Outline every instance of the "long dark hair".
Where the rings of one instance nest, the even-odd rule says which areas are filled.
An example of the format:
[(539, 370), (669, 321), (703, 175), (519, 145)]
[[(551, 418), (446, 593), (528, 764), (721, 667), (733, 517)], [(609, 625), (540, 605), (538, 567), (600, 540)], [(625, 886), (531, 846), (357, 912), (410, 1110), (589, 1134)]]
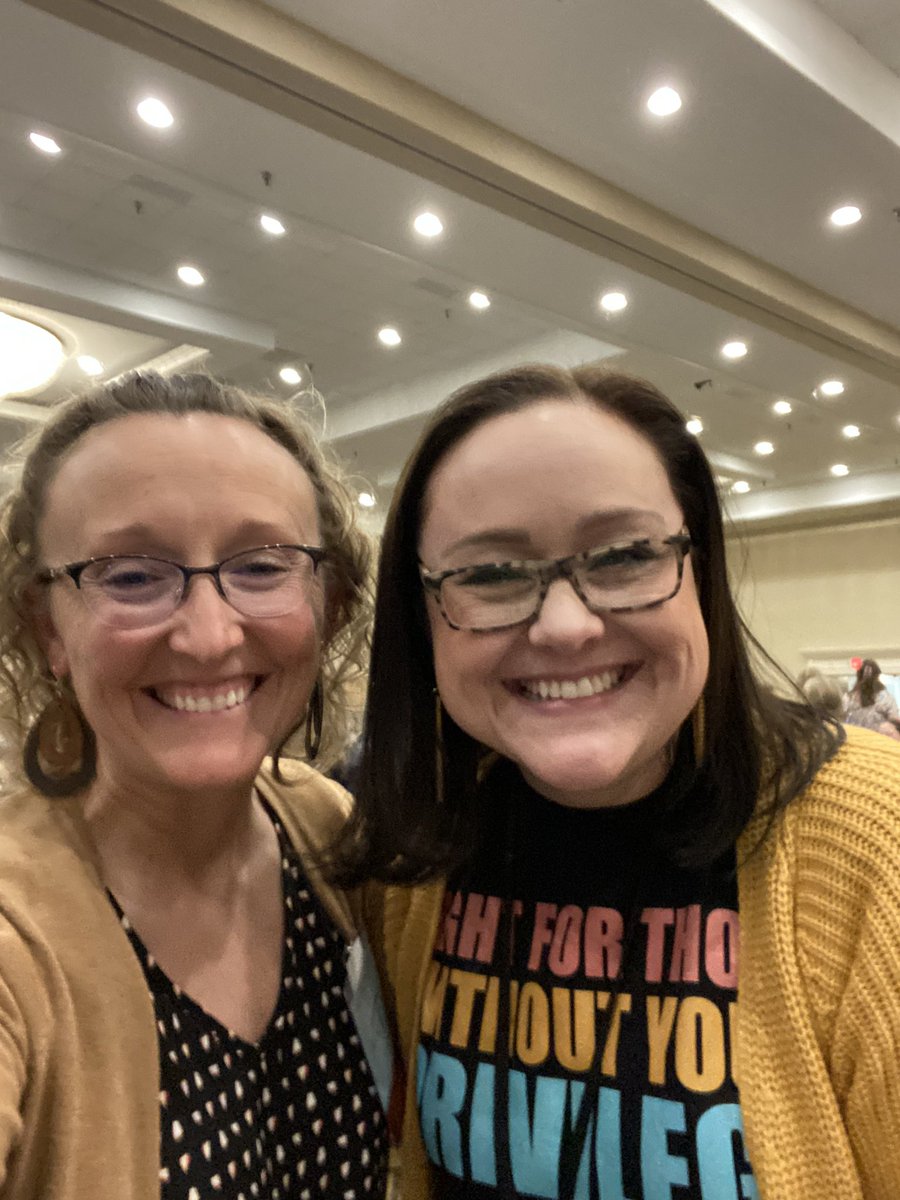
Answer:
[(772, 815), (800, 791), (841, 742), (840, 727), (823, 721), (808, 705), (779, 698), (763, 681), (761, 668), (776, 669), (743, 625), (728, 586), (722, 519), (713, 474), (696, 438), (686, 431), (684, 416), (650, 383), (594, 367), (565, 370), (538, 365), (500, 373), (462, 388), (434, 413), (400, 479), (383, 534), (364, 741), (355, 813), (337, 850), (335, 877), (349, 884), (371, 877), (398, 882), (422, 882), (464, 864), (474, 848), (482, 825), (476, 784), (488, 752), (443, 713), (440, 733), (437, 728), (433, 660), (417, 559), (426, 488), (439, 462), (466, 435), (486, 421), (550, 398), (590, 404), (621, 419), (650, 443), (662, 461), (692, 540), (692, 556), (710, 648), (710, 669), (704, 692), (705, 728), (704, 751), (696, 763), (689, 721), (676, 740), (668, 819), (661, 835), (666, 854), (688, 866), (710, 863), (731, 847), (764, 796)]
[(856, 682), (853, 691), (861, 707), (870, 707), (875, 704), (878, 693), (885, 689), (880, 677), (880, 665), (873, 659), (864, 659), (857, 671)]

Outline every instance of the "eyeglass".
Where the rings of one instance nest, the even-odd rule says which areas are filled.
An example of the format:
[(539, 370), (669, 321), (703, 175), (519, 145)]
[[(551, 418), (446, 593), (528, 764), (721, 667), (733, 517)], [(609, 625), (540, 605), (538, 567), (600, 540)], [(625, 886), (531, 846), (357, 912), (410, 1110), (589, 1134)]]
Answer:
[(321, 547), (275, 544), (246, 550), (207, 567), (187, 567), (173, 561), (142, 555), (98, 557), (45, 570), (37, 578), (45, 584), (64, 577), (71, 578), (89, 607), (103, 622), (118, 628), (141, 628), (164, 622), (178, 609), (193, 576), (210, 574), (221, 597), (242, 615), (255, 618), (281, 617), (297, 608), (308, 598), (318, 567), (327, 555)]
[(453, 629), (474, 632), (497, 631), (536, 620), (551, 584), (560, 577), (568, 580), (584, 605), (594, 614), (627, 613), (653, 608), (676, 596), (682, 584), (684, 558), (692, 546), (689, 535), (683, 532), (663, 539), (645, 538), (626, 543), (606, 545), (554, 560), (524, 560), (485, 563), (432, 572), (420, 564), (420, 574), (425, 590), (434, 594), (443, 617)]

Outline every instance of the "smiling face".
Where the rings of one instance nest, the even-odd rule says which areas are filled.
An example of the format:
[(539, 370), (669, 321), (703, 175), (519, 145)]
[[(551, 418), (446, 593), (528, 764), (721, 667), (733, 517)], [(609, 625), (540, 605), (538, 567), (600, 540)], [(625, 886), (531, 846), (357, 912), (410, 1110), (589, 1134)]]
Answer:
[[(98, 780), (116, 789), (186, 791), (248, 786), (264, 757), (301, 718), (318, 672), (324, 621), (324, 593), (318, 576), (308, 597), (287, 615), (264, 619), (244, 617), (221, 599), (210, 576), (194, 577), (180, 607), (165, 621), (149, 628), (117, 629), (101, 621), (68, 578), (52, 583), (42, 637), (50, 668), (58, 678), (69, 678), (98, 745)], [(246, 421), (204, 413), (128, 415), (84, 434), (64, 460), (48, 491), (39, 536), (42, 561), (53, 567), (98, 556), (144, 554), (202, 567), (248, 549), (271, 543), (320, 545), (315, 493), (307, 475), (288, 452)]]
[[(602, 617), (590, 613), (565, 578), (552, 582), (537, 620), (507, 630), (477, 633), (454, 630), (445, 622), (433, 597), (427, 599), (438, 689), (449, 715), (473, 738), (517, 763), (530, 783), (545, 796), (571, 806), (592, 807), (629, 803), (660, 784), (668, 769), (671, 741), (701, 695), (708, 668), (708, 646), (689, 555), (678, 595), (657, 608)], [(609, 543), (670, 536), (681, 531), (685, 522), (663, 467), (651, 445), (623, 421), (586, 403), (549, 399), (484, 422), (451, 449), (435, 470), (426, 492), (419, 558), (431, 572), (485, 562), (558, 558)]]

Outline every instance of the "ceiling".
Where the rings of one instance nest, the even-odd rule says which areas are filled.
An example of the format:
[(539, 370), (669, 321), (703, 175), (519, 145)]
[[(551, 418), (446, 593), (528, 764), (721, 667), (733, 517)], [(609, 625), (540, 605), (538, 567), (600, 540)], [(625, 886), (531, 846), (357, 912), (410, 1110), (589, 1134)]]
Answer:
[[(483, 119), (501, 161), (512, 145), (532, 150), (534, 163), (577, 168), (622, 210), (670, 223), (672, 256), (662, 271), (663, 253), (598, 253), (585, 235), (484, 203), (449, 170), (408, 169), (425, 158), (384, 151), (384, 138), (329, 136), (232, 87), (215, 87), (166, 46), (107, 22), (108, 11), (142, 6), (70, 0), (64, 11), (109, 34), (107, 38), (18, 0), (0, 0), (0, 308), (25, 305), (40, 322), (64, 329), (69, 358), (57, 379), (37, 394), (0, 401), (0, 445), (8, 444), (53, 401), (84, 383), (75, 355), (93, 354), (111, 375), (142, 365), (199, 364), (245, 386), (296, 395), (379, 504), (367, 518), (377, 527), (406, 453), (428, 413), (452, 388), (493, 368), (538, 358), (571, 364), (600, 358), (649, 377), (704, 424), (702, 439), (727, 490), (740, 477), (752, 490), (728, 500), (737, 520), (786, 522), (887, 511), (900, 498), (900, 219), (900, 17), (892, 0), (757, 0), (756, 6), (699, 0), (452, 0), (370, 0), (363, 6), (324, 0), (279, 0), (300, 48), (319, 32), (367, 55), (354, 61), (361, 97), (368, 80), (386, 79), (399, 97), (403, 80), (378, 73), (378, 62), (422, 86), (405, 120), (425, 122), (442, 97)], [(679, 87), (685, 107), (665, 125), (646, 116), (642, 100), (660, 82)], [(177, 115), (171, 131), (153, 131), (134, 118), (134, 105), (146, 93), (162, 97)], [(425, 207), (441, 216), (446, 233), (431, 243), (413, 234), (411, 218)], [(722, 266), (702, 280), (684, 265), (694, 247), (709, 248)], [(863, 208), (860, 225), (836, 231), (826, 218), (842, 202)], [(612, 316), (598, 310), (597, 297), (611, 287), (627, 293), (629, 308)], [(204, 270), (206, 285), (188, 290), (174, 273), (186, 261)], [(45, 157), (27, 139), (35, 128), (56, 138), (63, 153)], [(185, 40), (173, 5), (152, 2), (158, 26), (172, 8), (172, 46)], [(262, 211), (279, 216), (288, 232), (275, 239), (258, 228)], [(720, 357), (723, 342), (746, 341), (750, 353), (736, 364)], [(402, 345), (386, 350), (375, 335), (387, 323), (402, 331)], [(844, 395), (827, 400), (815, 389), (830, 377), (844, 381)], [(238, 0), (247, 30), (266, 13), (250, 0)], [(488, 311), (475, 312), (465, 298), (476, 286), (492, 297)], [(301, 371), (301, 385), (285, 386), (277, 372), (289, 364)], [(756, 280), (753, 303), (739, 302), (750, 276)], [(789, 417), (771, 412), (779, 398), (794, 407)], [(794, 295), (802, 295), (809, 321), (797, 318)], [(762, 439), (776, 446), (765, 458), (752, 449)], [(844, 480), (829, 474), (837, 461), (850, 467)], [(840, 431), (850, 422), (861, 431), (851, 442)]]

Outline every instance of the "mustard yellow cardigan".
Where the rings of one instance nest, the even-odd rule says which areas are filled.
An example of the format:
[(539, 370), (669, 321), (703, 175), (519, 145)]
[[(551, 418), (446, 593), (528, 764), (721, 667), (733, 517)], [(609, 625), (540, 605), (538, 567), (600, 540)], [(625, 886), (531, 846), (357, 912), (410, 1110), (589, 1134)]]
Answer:
[[(847, 743), (785, 812), (756, 853), (748, 853), (759, 839), (760, 820), (751, 825), (739, 841), (739, 900), (742, 938), (736, 1041), (736, 1070), (749, 1155), (763, 1200), (900, 1200), (900, 746), (882, 735), (848, 728)], [(415, 1064), (423, 988), (442, 904), (444, 884), (440, 881), (419, 887), (367, 890), (365, 917), (405, 1064)], [(428, 1164), (418, 1126), (414, 1068), (408, 1071), (396, 1180), (402, 1200), (425, 1200), (431, 1193)]]
[[(0, 1196), (5, 1200), (159, 1200), (159, 1073), (157, 1033), (151, 997), (140, 964), (104, 890), (76, 800), (51, 800), (26, 792), (0, 800)], [(310, 852), (331, 840), (346, 815), (349, 799), (341, 788), (299, 763), (293, 787), (279, 788), (261, 775), (256, 786), (276, 810), (291, 841), (307, 862), (307, 871), (323, 903), (348, 941), (356, 934), (346, 897), (322, 885), (310, 861)]]

